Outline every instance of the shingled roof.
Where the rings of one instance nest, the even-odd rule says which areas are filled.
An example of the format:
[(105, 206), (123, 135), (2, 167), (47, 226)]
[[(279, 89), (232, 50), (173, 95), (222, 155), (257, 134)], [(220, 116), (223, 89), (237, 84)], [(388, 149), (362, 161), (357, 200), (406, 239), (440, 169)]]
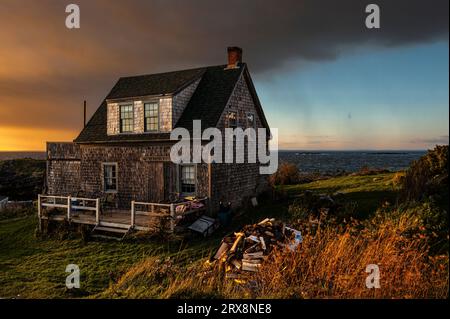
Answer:
[[(250, 90), (254, 88), (244, 62), (241, 67), (233, 69), (225, 69), (226, 65), (213, 66), (188, 70), (132, 77), (121, 78), (117, 83), (91, 118), (74, 142), (79, 143), (95, 143), (151, 141), (168, 139), (171, 133), (141, 134), (107, 135), (107, 100), (110, 100), (153, 95), (175, 94), (201, 76), (201, 80), (177, 123), (174, 127), (184, 127), (191, 131), (193, 120), (198, 119), (202, 120), (202, 127), (215, 127), (228, 101), (241, 74), (245, 72), (247, 81), (250, 81)], [(251, 90), (264, 124), (267, 124), (255, 91)]]
[(146, 75), (126, 77), (121, 77), (106, 98), (106, 100), (118, 99), (134, 97), (139, 97), (153, 95), (157, 95), (174, 94), (181, 90), (188, 85), (201, 76), (205, 69), (206, 68), (198, 68), (193, 69)]

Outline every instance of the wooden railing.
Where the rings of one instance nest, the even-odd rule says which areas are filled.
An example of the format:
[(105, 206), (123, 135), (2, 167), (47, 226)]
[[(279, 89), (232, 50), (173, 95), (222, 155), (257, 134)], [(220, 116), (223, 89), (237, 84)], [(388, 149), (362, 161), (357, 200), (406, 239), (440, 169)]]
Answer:
[[(130, 224), (113, 222), (105, 220), (100, 221), (100, 216), (101, 210), (99, 197), (95, 199), (66, 196), (38, 195), (38, 208), (39, 226), (41, 229), (41, 220), (49, 217), (43, 215), (43, 208), (49, 209), (54, 208), (62, 209), (66, 211), (66, 215), (58, 215), (59, 219), (81, 223), (88, 222), (79, 218), (72, 217), (73, 213), (82, 211), (95, 212), (95, 225), (103, 224), (127, 225), (131, 228), (139, 228), (147, 227), (142, 225), (142, 217), (140, 220), (140, 224), (136, 225), (136, 216), (149, 216), (148, 221), (155, 218), (158, 222), (167, 219), (170, 223), (169, 228), (172, 233), (175, 228), (177, 220), (181, 219), (185, 216), (200, 210), (205, 210), (207, 205), (207, 198), (198, 199), (191, 201), (187, 201), (175, 203), (158, 203), (131, 201), (131, 216)], [(92, 218), (89, 223), (93, 223)]]
[(40, 221), (42, 217), (42, 208), (58, 208), (65, 209), (67, 213), (66, 218), (69, 222), (71, 218), (72, 212), (77, 211), (94, 211), (97, 225), (99, 223), (100, 213), (100, 198), (93, 199), (67, 196), (39, 195), (38, 196), (38, 216)]
[[(134, 228), (136, 221), (136, 216), (141, 215), (159, 218), (170, 218), (170, 231), (173, 232), (176, 222), (177, 218), (187, 215), (191, 213), (196, 212), (200, 209), (205, 209), (207, 202), (207, 198), (200, 199), (196, 199), (195, 201), (187, 201), (167, 204), (161, 203), (142, 202), (134, 201), (131, 202), (131, 224)], [(200, 202), (204, 206), (202, 207), (195, 208)]]

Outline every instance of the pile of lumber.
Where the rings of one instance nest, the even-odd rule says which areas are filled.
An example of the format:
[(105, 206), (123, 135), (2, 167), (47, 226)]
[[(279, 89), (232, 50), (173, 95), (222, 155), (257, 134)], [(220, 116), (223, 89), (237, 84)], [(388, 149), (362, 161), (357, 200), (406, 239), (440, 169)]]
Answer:
[(232, 235), (224, 237), (218, 250), (213, 258), (213, 262), (217, 262), (224, 266), (228, 276), (233, 278), (232, 274), (237, 274), (244, 271), (255, 272), (259, 269), (275, 247), (286, 248), (291, 250), (295, 250), (302, 240), (300, 232), (294, 229), (288, 227), (283, 223), (274, 219), (267, 218), (257, 224), (247, 225), (239, 232), (237, 232)]

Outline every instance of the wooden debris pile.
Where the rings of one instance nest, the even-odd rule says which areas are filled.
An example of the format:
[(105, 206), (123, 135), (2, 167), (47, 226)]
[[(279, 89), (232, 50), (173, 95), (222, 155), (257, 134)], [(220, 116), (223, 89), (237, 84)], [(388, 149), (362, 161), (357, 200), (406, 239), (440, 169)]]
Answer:
[(274, 219), (267, 218), (256, 224), (250, 225), (246, 225), (242, 230), (224, 238), (223, 239), (219, 248), (214, 257), (212, 262), (217, 262), (224, 266), (228, 277), (233, 278), (233, 274), (237, 274), (244, 271), (255, 272), (259, 269), (275, 247), (286, 248), (294, 251), (302, 241), (301, 234), (299, 231), (288, 227), (283, 223)]

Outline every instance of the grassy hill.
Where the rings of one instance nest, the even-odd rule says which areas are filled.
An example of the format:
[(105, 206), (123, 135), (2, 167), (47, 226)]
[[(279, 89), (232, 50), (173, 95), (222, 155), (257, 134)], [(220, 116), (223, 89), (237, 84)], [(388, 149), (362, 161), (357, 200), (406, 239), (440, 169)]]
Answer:
[[(37, 223), (34, 211), (24, 217), (0, 221), (0, 298), (63, 298), (78, 297), (153, 298), (229, 297), (240, 298), (252, 297), (305, 298), (344, 297), (444, 297), (448, 288), (448, 274), (445, 270), (448, 265), (448, 255), (439, 256), (429, 261), (428, 249), (422, 237), (420, 213), (424, 208), (375, 212), (387, 201), (393, 202), (398, 192), (396, 181), (398, 177), (394, 172), (363, 176), (345, 176), (303, 184), (279, 187), (279, 191), (285, 195), (280, 200), (264, 201), (235, 219), (229, 229), (217, 231), (212, 237), (174, 240), (139, 239), (120, 242), (94, 241), (84, 242), (81, 238), (61, 232), (60, 237), (42, 238), (34, 236)], [(223, 236), (230, 231), (237, 231), (242, 225), (259, 221), (266, 217), (275, 217), (293, 224), (303, 231), (305, 241), (300, 253), (277, 257), (271, 260), (255, 280), (261, 285), (257, 292), (252, 287), (239, 285), (229, 280), (225, 283), (217, 270), (212, 271), (204, 266), (208, 256), (216, 250)], [(353, 203), (355, 217), (368, 220), (339, 226), (330, 221), (319, 233), (310, 233), (293, 213), (293, 208), (306, 189), (316, 194), (326, 193), (337, 194), (341, 203)], [(382, 261), (384, 268), (394, 273), (389, 278), (389, 285), (396, 285), (396, 290), (370, 291), (364, 287), (365, 263), (375, 262), (377, 257)], [(81, 271), (81, 289), (65, 289), (65, 266), (71, 263), (77, 264)], [(332, 278), (326, 274), (334, 274)]]
[(0, 195), (8, 196), (12, 200), (35, 200), (38, 193), (42, 192), (42, 188), (44, 184), (44, 177), (46, 166), (45, 160), (41, 160), (26, 158), (24, 159), (19, 159), (0, 161)]

